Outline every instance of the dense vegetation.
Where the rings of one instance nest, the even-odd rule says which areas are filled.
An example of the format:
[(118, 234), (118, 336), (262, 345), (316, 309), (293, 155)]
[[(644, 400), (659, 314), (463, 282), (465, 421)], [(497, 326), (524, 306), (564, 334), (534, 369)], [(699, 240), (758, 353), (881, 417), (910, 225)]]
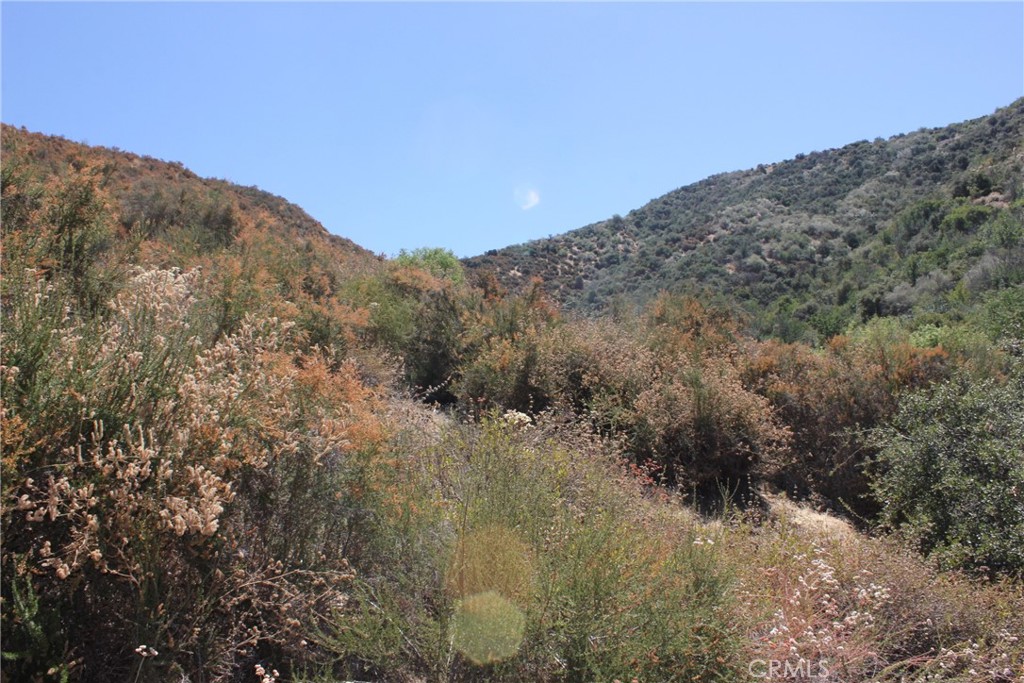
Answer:
[(493, 251), (465, 262), (473, 272), (490, 272), (514, 292), (524, 290), (532, 276), (541, 278), (550, 296), (574, 309), (594, 311), (651, 301), (661, 290), (693, 295), (747, 311), (755, 334), (790, 341), (821, 342), (870, 317), (914, 314), (941, 324), (988, 306), (999, 308), (995, 291), (1024, 282), (1024, 248), (1020, 231), (1024, 185), (1024, 99), (987, 117), (951, 126), (850, 145), (744, 171), (721, 174), (671, 192), (630, 213), (555, 237)]
[[(472, 279), (444, 249), (421, 249), (386, 262), (326, 232), (300, 210), (258, 190), (198, 178), (174, 165), (3, 127), (0, 369), (3, 677), (28, 681), (727, 681), (807, 679), (842, 681), (1015, 681), (1024, 666), (1021, 419), (1023, 289), (1013, 275), (964, 291), (957, 313), (854, 317), (821, 345), (752, 335), (759, 318), (677, 293), (660, 293), (643, 307), (619, 306), (602, 318), (577, 319), (557, 304), (539, 279), (512, 293), (494, 276)], [(951, 198), (936, 220), (993, 246), (988, 255), (1015, 259), (1021, 236), (1020, 208)], [(930, 211), (893, 214), (892, 221), (932, 221)], [(794, 185), (794, 197), (823, 192)]]

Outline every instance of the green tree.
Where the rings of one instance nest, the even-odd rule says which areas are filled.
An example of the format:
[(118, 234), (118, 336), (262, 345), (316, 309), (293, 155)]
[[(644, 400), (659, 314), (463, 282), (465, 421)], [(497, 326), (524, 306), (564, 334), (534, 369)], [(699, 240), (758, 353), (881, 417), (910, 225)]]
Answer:
[(456, 284), (461, 284), (464, 280), (464, 274), (462, 265), (451, 250), (438, 247), (422, 247), (409, 252), (403, 249), (396, 258), (396, 262), (404, 266), (420, 268), (426, 270), (436, 277), (450, 280)]

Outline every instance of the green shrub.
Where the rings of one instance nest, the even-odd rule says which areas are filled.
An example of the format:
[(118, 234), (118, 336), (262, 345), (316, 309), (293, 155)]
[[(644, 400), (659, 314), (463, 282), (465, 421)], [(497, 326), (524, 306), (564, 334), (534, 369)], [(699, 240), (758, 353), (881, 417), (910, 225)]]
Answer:
[(965, 203), (957, 206), (948, 213), (943, 219), (940, 228), (945, 232), (957, 231), (962, 233), (966, 232), (971, 233), (975, 231), (991, 217), (993, 209), (987, 206)]
[(436, 277), (450, 280), (457, 285), (465, 281), (462, 265), (451, 250), (437, 247), (432, 248), (422, 247), (409, 252), (403, 249), (395, 259), (398, 264), (404, 267), (420, 268), (427, 271)]
[(455, 399), (448, 386), (455, 375), (461, 357), (465, 304), (460, 290), (449, 275), (438, 276), (428, 269), (429, 264), (414, 258), (399, 258), (386, 273), (358, 280), (349, 287), (349, 299), (368, 310), (367, 340), (383, 350), (402, 358), (407, 383), (427, 400), (450, 404)]
[(874, 469), (874, 491), (882, 506), (881, 521), (885, 528), (897, 531), (919, 550), (936, 558), (944, 567), (986, 568), (993, 572), (1020, 574), (1024, 571), (1024, 429), (1024, 372), (1019, 368), (1003, 385), (992, 380), (976, 383), (963, 374), (930, 390), (906, 396), (891, 424), (874, 432), (873, 443), (880, 449)]
[(990, 293), (986, 298), (980, 314), (980, 326), (988, 335), (991, 340), (1000, 341), (1024, 340), (1024, 284)]

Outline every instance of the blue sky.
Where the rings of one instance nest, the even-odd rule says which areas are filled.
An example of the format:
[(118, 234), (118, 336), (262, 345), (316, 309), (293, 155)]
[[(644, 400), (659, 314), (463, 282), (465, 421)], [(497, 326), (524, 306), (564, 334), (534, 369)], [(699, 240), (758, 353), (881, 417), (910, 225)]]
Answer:
[(395, 254), (399, 249), (441, 245), (463, 256), (572, 229), (639, 207), (653, 198), (717, 172), (743, 169), (809, 152), (985, 115), (1024, 95), (1024, 2), (996, 3), (650, 3), (308, 3), (2, 3), (2, 120), (28, 129), (183, 163), (197, 173), (261, 187), (299, 204), (328, 228), (376, 252)]

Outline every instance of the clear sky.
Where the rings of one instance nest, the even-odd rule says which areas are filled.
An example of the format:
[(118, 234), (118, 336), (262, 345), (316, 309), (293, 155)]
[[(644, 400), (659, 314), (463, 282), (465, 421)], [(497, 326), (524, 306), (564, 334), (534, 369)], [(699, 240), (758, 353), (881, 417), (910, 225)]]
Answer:
[(654, 197), (718, 172), (743, 169), (808, 152), (982, 116), (1024, 95), (1024, 3), (650, 3), (410, 3), (146, 3), (74, 4), (2, 2), (2, 120), (32, 130), (180, 162), (197, 173), (260, 187), (297, 203), (331, 230), (377, 252), (396, 254), (399, 249), (442, 245), (463, 256), (573, 229), (641, 206)]

